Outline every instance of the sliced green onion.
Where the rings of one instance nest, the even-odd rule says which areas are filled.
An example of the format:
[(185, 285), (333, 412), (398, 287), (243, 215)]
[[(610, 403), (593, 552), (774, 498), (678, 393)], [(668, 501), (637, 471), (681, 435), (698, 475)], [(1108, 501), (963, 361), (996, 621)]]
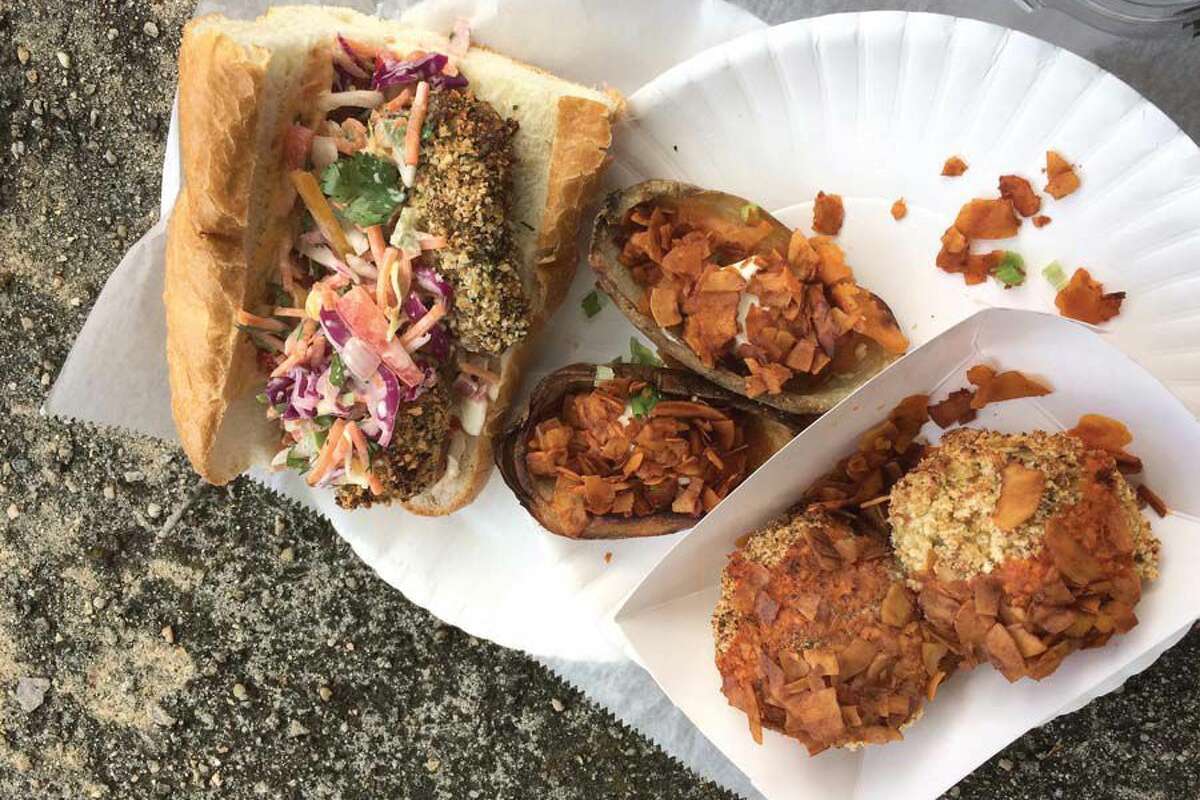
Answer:
[(314, 437), (315, 450), (319, 451), (324, 445), (328, 435), (328, 430), (328, 429), (315, 431), (313, 435)]
[(265, 406), (269, 404), (269, 400), (266, 393), (260, 393), (255, 396), (256, 401), (260, 404)]
[(740, 214), (742, 221), (748, 224), (757, 221), (757, 215), (760, 208), (755, 204), (751, 203), (747, 203), (740, 208)]
[(597, 291), (593, 290), (584, 297), (581, 302), (581, 306), (586, 316), (589, 318), (596, 316), (601, 310), (604, 304), (602, 296)]
[(655, 366), (661, 366), (664, 364), (655, 353), (632, 336), (630, 340), (631, 357), (631, 361), (635, 364)]
[(339, 388), (343, 387), (345, 382), (344, 366), (339, 354), (335, 353), (331, 359), (330, 370), (330, 383)]
[(635, 417), (645, 417), (661, 399), (659, 394), (653, 387), (647, 386), (630, 400), (630, 407)]
[(1068, 279), (1062, 266), (1057, 260), (1050, 262), (1042, 271), (1042, 274), (1051, 285), (1057, 290), (1061, 290), (1067, 283)]
[(994, 273), (995, 277), (1004, 284), (1006, 288), (1011, 288), (1022, 284), (1025, 279), (1024, 260), (1018, 253), (1011, 251), (1006, 251)]
[(615, 372), (610, 366), (604, 365), (598, 365), (595, 369), (595, 374), (594, 383), (597, 384), (607, 381), (612, 381), (615, 377)]

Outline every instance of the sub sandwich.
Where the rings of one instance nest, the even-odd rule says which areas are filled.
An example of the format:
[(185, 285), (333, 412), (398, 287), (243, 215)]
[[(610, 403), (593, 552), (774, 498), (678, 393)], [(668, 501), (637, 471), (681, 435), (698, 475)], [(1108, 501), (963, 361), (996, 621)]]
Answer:
[(299, 471), (312, 486), (331, 488), (344, 508), (394, 501), (417, 513), (438, 515), (463, 507), (482, 489), (492, 463), (491, 443), (519, 381), (522, 353), (539, 326), (560, 302), (573, 275), (575, 236), (581, 210), (599, 180), (620, 98), (579, 86), (472, 44), (462, 22), (448, 37), (336, 8), (276, 7), (254, 22), (206, 16), (188, 24), (181, 48), (179, 106), (184, 184), (169, 224), (165, 294), (173, 414), (184, 448), (197, 471), (212, 483), (223, 484), (254, 463)]

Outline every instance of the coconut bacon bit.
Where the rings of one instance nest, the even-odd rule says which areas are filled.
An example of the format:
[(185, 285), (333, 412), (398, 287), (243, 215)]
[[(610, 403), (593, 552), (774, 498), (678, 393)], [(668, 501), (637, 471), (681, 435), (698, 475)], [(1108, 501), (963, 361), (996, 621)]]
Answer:
[(899, 198), (892, 204), (890, 212), (894, 220), (899, 221), (903, 219), (907, 216), (908, 210), (906, 202), (904, 198)]
[(1104, 293), (1102, 284), (1092, 278), (1086, 269), (1078, 268), (1069, 281), (1056, 295), (1055, 304), (1062, 316), (1093, 324), (1101, 324), (1118, 315), (1126, 292)]
[(968, 167), (967, 163), (959, 156), (955, 155), (947, 159), (944, 164), (941, 175), (947, 177), (958, 177), (962, 175), (967, 171)]
[(1041, 199), (1034, 191), (1029, 181), (1022, 177), (1014, 175), (1004, 175), (999, 178), (999, 191), (1002, 197), (1010, 200), (1019, 214), (1024, 217), (1032, 217), (1041, 210)]
[(819, 191), (816, 197), (814, 205), (812, 229), (817, 233), (829, 236), (836, 236), (840, 231), (844, 222), (845, 212), (841, 196), (836, 194), (829, 194)]
[(626, 223), (632, 232), (620, 257), (645, 290), (640, 309), (664, 329), (682, 328), (677, 334), (708, 368), (722, 362), (746, 376), (747, 395), (779, 394), (794, 376), (824, 374), (827, 367), (839, 372), (853, 366), (867, 340), (873, 340), (890, 353), (903, 353), (909, 344), (880, 300), (856, 284), (840, 247), (828, 237), (807, 238), (798, 230), (793, 233), (785, 255), (774, 250), (762, 256), (755, 251), (773, 229), (767, 220), (732, 225), (706, 211), (681, 204), (677, 207), (639, 206), (631, 210)]
[(1056, 151), (1051, 150), (1046, 152), (1046, 172), (1048, 181), (1044, 191), (1056, 199), (1061, 199), (1075, 192), (1081, 185), (1080, 179), (1069, 162)]
[(526, 462), (531, 475), (555, 480), (552, 503), (572, 536), (583, 532), (591, 516), (611, 515), (641, 517), (668, 511), (697, 518), (713, 508), (746, 476), (748, 454), (740, 426), (725, 412), (700, 402), (669, 400), (645, 403), (645, 395), (654, 389), (635, 379), (617, 378), (601, 382), (593, 391), (564, 397), (560, 415), (540, 422), (529, 442)]

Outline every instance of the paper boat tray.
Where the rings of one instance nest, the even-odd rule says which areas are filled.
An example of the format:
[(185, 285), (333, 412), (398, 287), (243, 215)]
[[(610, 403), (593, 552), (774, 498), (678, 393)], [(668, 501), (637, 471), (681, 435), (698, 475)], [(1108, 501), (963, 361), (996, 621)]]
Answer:
[[(1194, 577), (1200, 573), (1200, 502), (1195, 494), (1194, 461), (1200, 453), (1200, 424), (1165, 387), (1090, 329), (1061, 318), (1027, 311), (990, 309), (975, 314), (904, 357), (820, 419), (764, 465), (670, 550), (615, 613), (633, 655), (698, 728), (750, 778), (767, 798), (887, 798), (898, 800), (935, 797), (1021, 734), (1120, 685), (1124, 679), (1146, 667), (1186, 632), (1200, 612)], [(1135, 436), (1129, 449), (1144, 461), (1146, 482), (1164, 498), (1172, 513), (1162, 520), (1145, 510), (1162, 542), (1160, 579), (1145, 586), (1137, 612), (1141, 624), (1102, 648), (1073, 654), (1054, 675), (1038, 683), (1025, 679), (1011, 686), (996, 670), (983, 667), (951, 677), (902, 742), (851, 752), (836, 749), (810, 758), (798, 742), (767, 730), (761, 747), (751, 740), (745, 715), (726, 704), (714, 662), (710, 617), (718, 597), (721, 571), (736, 539), (796, 503), (804, 489), (854, 449), (859, 434), (884, 417), (904, 396), (928, 392), (935, 400), (966, 384), (965, 370), (978, 362), (1022, 371), (1054, 387), (1048, 396), (992, 404), (971, 425), (1009, 432), (1069, 429), (1083, 412), (1101, 413), (1124, 421)], [(930, 422), (922, 433), (936, 442), (938, 427)]]

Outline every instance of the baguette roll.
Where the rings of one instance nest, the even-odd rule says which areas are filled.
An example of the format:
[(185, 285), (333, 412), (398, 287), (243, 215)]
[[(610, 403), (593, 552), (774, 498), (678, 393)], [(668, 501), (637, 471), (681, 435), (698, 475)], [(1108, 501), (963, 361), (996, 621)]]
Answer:
[[(326, 117), (325, 103), (335, 76), (336, 35), (401, 59), (411, 52), (454, 53), (449, 38), (341, 8), (274, 7), (256, 21), (236, 21), (217, 15), (194, 19), (185, 30), (180, 56), (180, 125), (184, 184), (170, 219), (164, 299), (173, 414), (186, 454), (203, 478), (222, 485), (250, 466), (269, 462), (280, 446), (281, 427), (255, 399), (268, 381), (260, 353), (248, 333), (237, 324), (244, 310), (269, 307), (281, 259), (297, 239), (302, 209), (288, 171), (288, 134), (293, 124), (315, 129)], [(403, 503), (414, 513), (446, 515), (472, 501), (486, 481), (492, 464), (491, 439), (500, 430), (519, 381), (529, 341), (561, 302), (574, 274), (576, 233), (582, 210), (596, 188), (611, 139), (611, 124), (622, 103), (618, 96), (574, 84), (481, 47), (473, 45), (455, 60), (473, 95), (504, 119), (515, 121), (506, 219), (513, 269), (518, 273), (527, 309), (527, 336), (487, 356), (500, 381), (491, 389), (483, 422), (453, 428), (441, 477)]]

